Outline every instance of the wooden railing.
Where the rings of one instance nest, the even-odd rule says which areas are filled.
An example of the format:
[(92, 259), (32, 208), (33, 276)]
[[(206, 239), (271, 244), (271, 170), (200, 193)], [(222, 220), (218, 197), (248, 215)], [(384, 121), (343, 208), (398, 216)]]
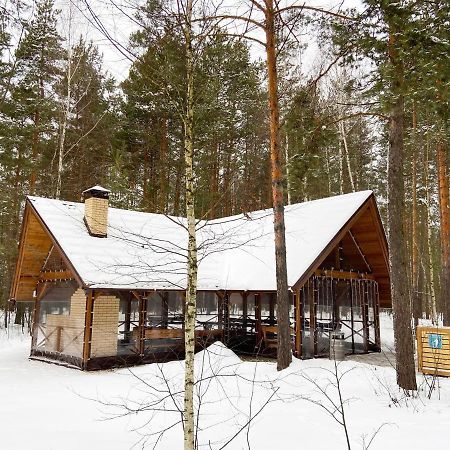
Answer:
[[(145, 328), (144, 339), (151, 339), (155, 340), (162, 339), (175, 339), (184, 340), (184, 330), (180, 328), (175, 329), (153, 328)], [(223, 333), (223, 330), (217, 329), (212, 329), (210, 330), (195, 330), (195, 335), (197, 338), (204, 337), (222, 337)], [(141, 335), (140, 332), (140, 327), (134, 327), (132, 334), (135, 341), (139, 340)]]

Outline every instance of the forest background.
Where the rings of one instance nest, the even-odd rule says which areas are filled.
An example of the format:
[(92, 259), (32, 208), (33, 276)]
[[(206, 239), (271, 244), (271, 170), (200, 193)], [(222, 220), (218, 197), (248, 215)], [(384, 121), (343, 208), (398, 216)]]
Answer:
[[(183, 124), (179, 113), (185, 103), (185, 55), (178, 31), (164, 15), (164, 1), (150, 0), (115, 12), (133, 29), (129, 35), (112, 33), (108, 42), (124, 62), (116, 63), (121, 76), (112, 78), (111, 60), (106, 65), (96, 44), (85, 36), (75, 20), (81, 13), (105, 40), (109, 29), (101, 30), (102, 20), (97, 25), (86, 1), (70, 2), (60, 12), (51, 0), (19, 1), (5, 0), (0, 8), (0, 296), (0, 307), (6, 307), (16, 255), (25, 195), (39, 195), (80, 202), (81, 191), (97, 183), (111, 189), (113, 207), (184, 216), (184, 167)], [(286, 204), (365, 189), (374, 189), (386, 224), (387, 179), (386, 175), (389, 143), (388, 114), (392, 99), (388, 52), (384, 46), (381, 11), (389, 2), (367, 0), (346, 14), (358, 17), (357, 29), (335, 22), (332, 17), (301, 10), (291, 17), (290, 27), (280, 26), (278, 56), (282, 152), (284, 160)], [(436, 0), (429, 2), (397, 2), (395, 7), (404, 15), (401, 30), (397, 33), (401, 46), (404, 74), (405, 159), (402, 170), (405, 183), (404, 229), (407, 240), (409, 283), (415, 317), (439, 313), (448, 257), (448, 115), (450, 35), (448, 2)], [(272, 207), (268, 126), (266, 68), (252, 42), (219, 27), (208, 35), (196, 56), (195, 91), (195, 170), (197, 218), (214, 218)], [(16, 314), (16, 320), (23, 320), (23, 314)]]

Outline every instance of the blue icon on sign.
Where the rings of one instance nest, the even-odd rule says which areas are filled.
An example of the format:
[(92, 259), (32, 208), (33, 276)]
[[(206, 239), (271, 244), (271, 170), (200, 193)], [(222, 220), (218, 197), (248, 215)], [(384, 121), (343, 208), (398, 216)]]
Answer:
[(430, 334), (429, 333), (428, 338), (429, 347), (433, 349), (442, 349), (442, 335), (440, 334)]

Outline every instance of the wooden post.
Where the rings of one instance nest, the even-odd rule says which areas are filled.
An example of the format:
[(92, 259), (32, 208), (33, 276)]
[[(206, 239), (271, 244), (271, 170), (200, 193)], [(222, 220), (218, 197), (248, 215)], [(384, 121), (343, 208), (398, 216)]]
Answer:
[(418, 357), (418, 371), (422, 373), (423, 365), (423, 355), (422, 357), (423, 351), (423, 331), (421, 327), (418, 327), (416, 330), (417, 347)]
[(41, 301), (36, 298), (34, 305), (32, 333), (31, 352), (32, 354), (37, 344), (38, 333), (39, 331), (40, 311)]
[(42, 284), (38, 284), (37, 291), (37, 295), (34, 304), (33, 318), (32, 333), (31, 354), (37, 344), (39, 328), (40, 317), (41, 301), (45, 295), (47, 291), (48, 287), (48, 283), (44, 283)]
[(124, 327), (124, 338), (125, 342), (129, 342), (130, 338), (131, 325), (131, 321), (132, 303), (131, 294), (130, 294), (125, 297), (126, 306), (125, 314)]
[[(332, 278), (331, 277), (330, 281), (332, 285), (335, 284), (334, 289), (332, 289), (333, 294), (332, 303), (333, 301), (332, 310), (332, 316), (333, 330), (337, 330), (339, 326), (340, 321), (339, 308), (338, 302), (340, 297), (338, 291), (339, 281)], [(335, 256), (335, 265), (337, 270), (339, 271), (342, 269), (343, 249), (343, 245), (341, 240), (336, 247)]]
[(353, 280), (349, 280), (350, 286), (350, 302), (351, 322), (351, 331), (352, 349), (352, 353), (355, 353), (355, 348), (354, 331), (354, 284)]
[(139, 353), (142, 358), (145, 353), (145, 330), (147, 318), (147, 298), (141, 296), (139, 300), (139, 331), (140, 329), (139, 338)]
[(223, 311), (224, 333), (224, 337), (225, 343), (227, 343), (229, 339), (230, 335), (230, 310), (229, 306), (230, 294), (226, 292), (225, 292), (222, 303), (223, 305)]
[(219, 330), (224, 328), (223, 313), (223, 299), (224, 295), (222, 291), (218, 291), (216, 292), (217, 300), (218, 322), (218, 326)]
[(168, 311), (169, 313), (168, 304), (168, 292), (162, 292), (160, 295), (162, 300), (161, 319), (161, 326), (166, 329), (168, 328)]
[(364, 343), (363, 341), (364, 349), (364, 353), (368, 353), (369, 336), (368, 305), (368, 295), (367, 282), (363, 281), (361, 281), (363, 288), (362, 302), (363, 324), (363, 329)]
[(317, 286), (316, 279), (314, 276), (310, 279), (309, 288), (309, 295), (310, 317), (310, 347), (313, 358), (317, 353), (317, 332), (316, 309), (316, 290)]
[(260, 293), (256, 293), (254, 294), (255, 302), (255, 329), (257, 336), (257, 340), (258, 346), (261, 341), (262, 336), (261, 329), (261, 295)]
[(301, 305), (301, 292), (299, 288), (295, 292), (295, 349), (295, 355), (298, 359), (302, 356), (301, 345), (302, 322)]
[(269, 323), (271, 326), (275, 325), (275, 309), (276, 295), (274, 294), (269, 294)]
[(91, 346), (92, 333), (93, 315), (94, 302), (95, 296), (94, 291), (90, 290), (87, 294), (86, 300), (85, 321), (85, 326), (83, 348), (83, 366), (85, 369), (90, 358)]
[(374, 317), (375, 339), (375, 343), (378, 351), (381, 351), (381, 342), (380, 331), (379, 308), (379, 301), (378, 284), (377, 282), (373, 282), (373, 299)]
[(61, 339), (62, 335), (62, 326), (56, 326), (56, 338), (55, 351), (59, 353), (63, 352), (62, 351)]
[(339, 284), (339, 280), (331, 278), (330, 277), (330, 282), (333, 288), (332, 289), (332, 303), (333, 301), (332, 308), (332, 316), (333, 330), (338, 330), (340, 322), (339, 306), (339, 302), (342, 295), (343, 294), (338, 292)]
[(243, 313), (243, 327), (245, 334), (247, 334), (248, 316), (248, 292), (244, 292), (240, 295), (242, 295)]

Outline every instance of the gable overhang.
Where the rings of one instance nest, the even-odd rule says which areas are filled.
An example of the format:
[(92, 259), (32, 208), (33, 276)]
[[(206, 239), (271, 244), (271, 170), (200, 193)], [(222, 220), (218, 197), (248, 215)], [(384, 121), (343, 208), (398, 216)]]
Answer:
[(321, 265), (327, 257), (342, 240), (347, 233), (351, 233), (368, 262), (371, 268), (371, 274), (378, 283), (380, 300), (380, 307), (390, 308), (392, 306), (390, 285), (389, 262), (388, 244), (375, 198), (372, 193), (368, 198), (349, 219), (334, 236), (309, 267), (292, 287), (294, 291), (302, 288), (308, 279), (319, 269)]
[(49, 253), (52, 247), (56, 248), (68, 269), (69, 274), (54, 274), (52, 279), (57, 279), (63, 275), (67, 276), (71, 275), (80, 287), (85, 287), (85, 284), (80, 276), (63, 250), (59, 243), (40, 216), (30, 200), (27, 198), (26, 200), (19, 242), (19, 251), (10, 292), (10, 298), (16, 301), (34, 301), (33, 293), (40, 280), (45, 277), (49, 278), (49, 274), (42, 274), (41, 271), (44, 260)]

